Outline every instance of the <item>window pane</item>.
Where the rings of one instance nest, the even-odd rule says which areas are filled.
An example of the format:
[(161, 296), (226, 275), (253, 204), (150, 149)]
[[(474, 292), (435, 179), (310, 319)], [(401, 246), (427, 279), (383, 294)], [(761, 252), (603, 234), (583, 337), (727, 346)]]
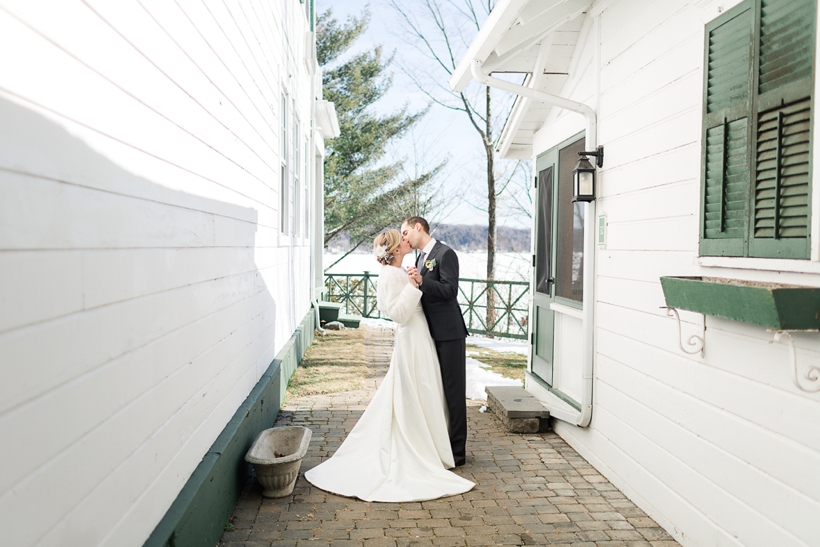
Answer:
[(288, 208), (288, 192), (287, 169), (285, 165), (282, 165), (281, 170), (281, 181), (280, 204), (280, 229), (283, 234), (287, 234)]
[(282, 129), (281, 138), (282, 144), (281, 146), (282, 162), (286, 164), (287, 158), (287, 140), (288, 136), (287, 123), (287, 101), (285, 96), (283, 93), (281, 104), (281, 119)]
[(305, 166), (304, 177), (305, 183), (304, 187), (305, 197), (304, 204), (305, 202), (304, 219), (305, 224), (303, 233), (307, 236), (310, 234), (310, 227), (309, 223), (310, 219), (309, 185), (312, 184), (309, 170), (310, 166), (309, 159), (309, 140), (305, 140), (305, 151), (304, 155), (305, 161)]
[(536, 244), (536, 290), (540, 293), (550, 295), (551, 259), (552, 223), (553, 168), (550, 167), (539, 172), (538, 177), (538, 200)]
[[(301, 211), (300, 194), (300, 171), (301, 167), (300, 156), (300, 148), (299, 144), (300, 138), (300, 125), (294, 114), (294, 124), (293, 147), (294, 158), (293, 171), (294, 188), (293, 199), (293, 235), (297, 236), (301, 235), (300, 229), (301, 225), (300, 216)], [(294, 101), (294, 112), (296, 106)]]
[(557, 249), (555, 278), (556, 296), (562, 297), (580, 302), (583, 300), (583, 288), (584, 208), (583, 203), (572, 203), (572, 171), (577, 163), (578, 152), (583, 151), (584, 140), (581, 139), (559, 151), (559, 156), (557, 210)]

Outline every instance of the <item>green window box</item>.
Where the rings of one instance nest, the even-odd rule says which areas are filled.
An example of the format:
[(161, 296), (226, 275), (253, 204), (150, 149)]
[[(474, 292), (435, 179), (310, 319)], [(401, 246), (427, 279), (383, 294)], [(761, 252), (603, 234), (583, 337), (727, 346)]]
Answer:
[(776, 330), (820, 330), (820, 288), (709, 277), (660, 277), (666, 301), (668, 307), (696, 312), (757, 325)]

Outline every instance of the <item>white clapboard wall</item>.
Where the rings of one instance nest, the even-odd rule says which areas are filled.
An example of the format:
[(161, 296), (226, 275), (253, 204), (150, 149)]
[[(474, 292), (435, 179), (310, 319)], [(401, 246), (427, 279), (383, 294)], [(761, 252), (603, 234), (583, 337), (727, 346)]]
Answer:
[[(282, 93), (288, 94), (288, 120), (299, 119), (303, 129), (299, 145), (303, 155), (312, 113), (316, 80), (308, 19), (300, 2), (181, 0), (66, 1), (56, 2), (1, 0), (0, 5), (0, 436), (0, 544), (17, 546), (142, 545), (215, 439), (310, 308), (310, 239), (302, 230), (296, 235), (280, 233)], [(306, 198), (294, 202), (291, 188), (289, 218), (298, 204), (301, 226), (311, 204)], [(288, 168), (305, 182), (304, 159), (295, 167), (291, 147)]]
[[(606, 163), (600, 174), (598, 213), (607, 215), (606, 247), (596, 250), (594, 413), (590, 428), (581, 429), (556, 420), (556, 431), (686, 546), (820, 546), (820, 395), (800, 391), (794, 384), (788, 349), (762, 328), (706, 316), (706, 357), (686, 355), (679, 350), (676, 322), (666, 316), (659, 276), (701, 275), (820, 286), (820, 263), (805, 261), (778, 261), (764, 270), (765, 261), (745, 259), (741, 268), (705, 267), (698, 260), (698, 228), (704, 29), (705, 23), (738, 2), (617, 0), (607, 1), (589, 41), (578, 44), (579, 67), (587, 67), (568, 81), (563, 95), (598, 107), (599, 122), (598, 142), (606, 147)], [(535, 156), (584, 129), (581, 117), (553, 110), (534, 140)], [(820, 336), (816, 333), (794, 333), (798, 360), (804, 364), (820, 365)], [(685, 337), (700, 333), (702, 315), (681, 311)], [(817, 205), (812, 222), (818, 224)]]

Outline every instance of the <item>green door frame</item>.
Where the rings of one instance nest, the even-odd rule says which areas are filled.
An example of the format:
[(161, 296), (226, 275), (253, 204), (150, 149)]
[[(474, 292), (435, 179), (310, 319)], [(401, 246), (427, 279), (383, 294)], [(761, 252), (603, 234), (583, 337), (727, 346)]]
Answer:
[(552, 169), (552, 190), (551, 203), (552, 211), (546, 217), (550, 220), (549, 263), (549, 272), (553, 278), (557, 265), (557, 238), (558, 216), (557, 212), (558, 198), (559, 151), (585, 137), (583, 131), (565, 140), (543, 153), (537, 156), (535, 163), (536, 181), (535, 202), (535, 214), (533, 214), (533, 238), (534, 266), (532, 271), (531, 284), (533, 296), (533, 304), (529, 321), (532, 326), (530, 372), (538, 382), (574, 407), (578, 407), (578, 403), (553, 388), (554, 354), (554, 312), (549, 305), (555, 302), (581, 309), (582, 303), (565, 298), (556, 297), (554, 281), (550, 283), (548, 293), (538, 292), (537, 265), (542, 258), (539, 254), (539, 220), (544, 216), (539, 213), (541, 206), (541, 183), (538, 176), (545, 170)]
[[(554, 232), (556, 224), (554, 206), (556, 193), (555, 184), (558, 159), (557, 149), (553, 149), (537, 157), (536, 166), (535, 213), (533, 217), (534, 260), (531, 283), (533, 294), (533, 304), (529, 321), (534, 328), (531, 340), (532, 345), (530, 371), (549, 386), (553, 383), (554, 336), (554, 313), (550, 306), (554, 299), (554, 282), (552, 275), (555, 266), (554, 259)], [(543, 246), (547, 246), (549, 257), (543, 257)], [(539, 280), (539, 273), (547, 278)], [(549, 211), (544, 211), (545, 205), (549, 207)], [(549, 223), (549, 226), (542, 226), (541, 223)], [(548, 200), (548, 204), (543, 203)]]

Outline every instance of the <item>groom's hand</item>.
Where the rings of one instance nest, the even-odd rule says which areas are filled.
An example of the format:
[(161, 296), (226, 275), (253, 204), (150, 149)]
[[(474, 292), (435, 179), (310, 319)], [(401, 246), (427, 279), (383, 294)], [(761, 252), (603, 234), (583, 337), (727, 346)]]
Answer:
[(417, 285), (421, 285), (423, 279), (417, 268), (415, 266), (411, 266), (407, 268), (407, 272), (410, 279), (414, 281)]

